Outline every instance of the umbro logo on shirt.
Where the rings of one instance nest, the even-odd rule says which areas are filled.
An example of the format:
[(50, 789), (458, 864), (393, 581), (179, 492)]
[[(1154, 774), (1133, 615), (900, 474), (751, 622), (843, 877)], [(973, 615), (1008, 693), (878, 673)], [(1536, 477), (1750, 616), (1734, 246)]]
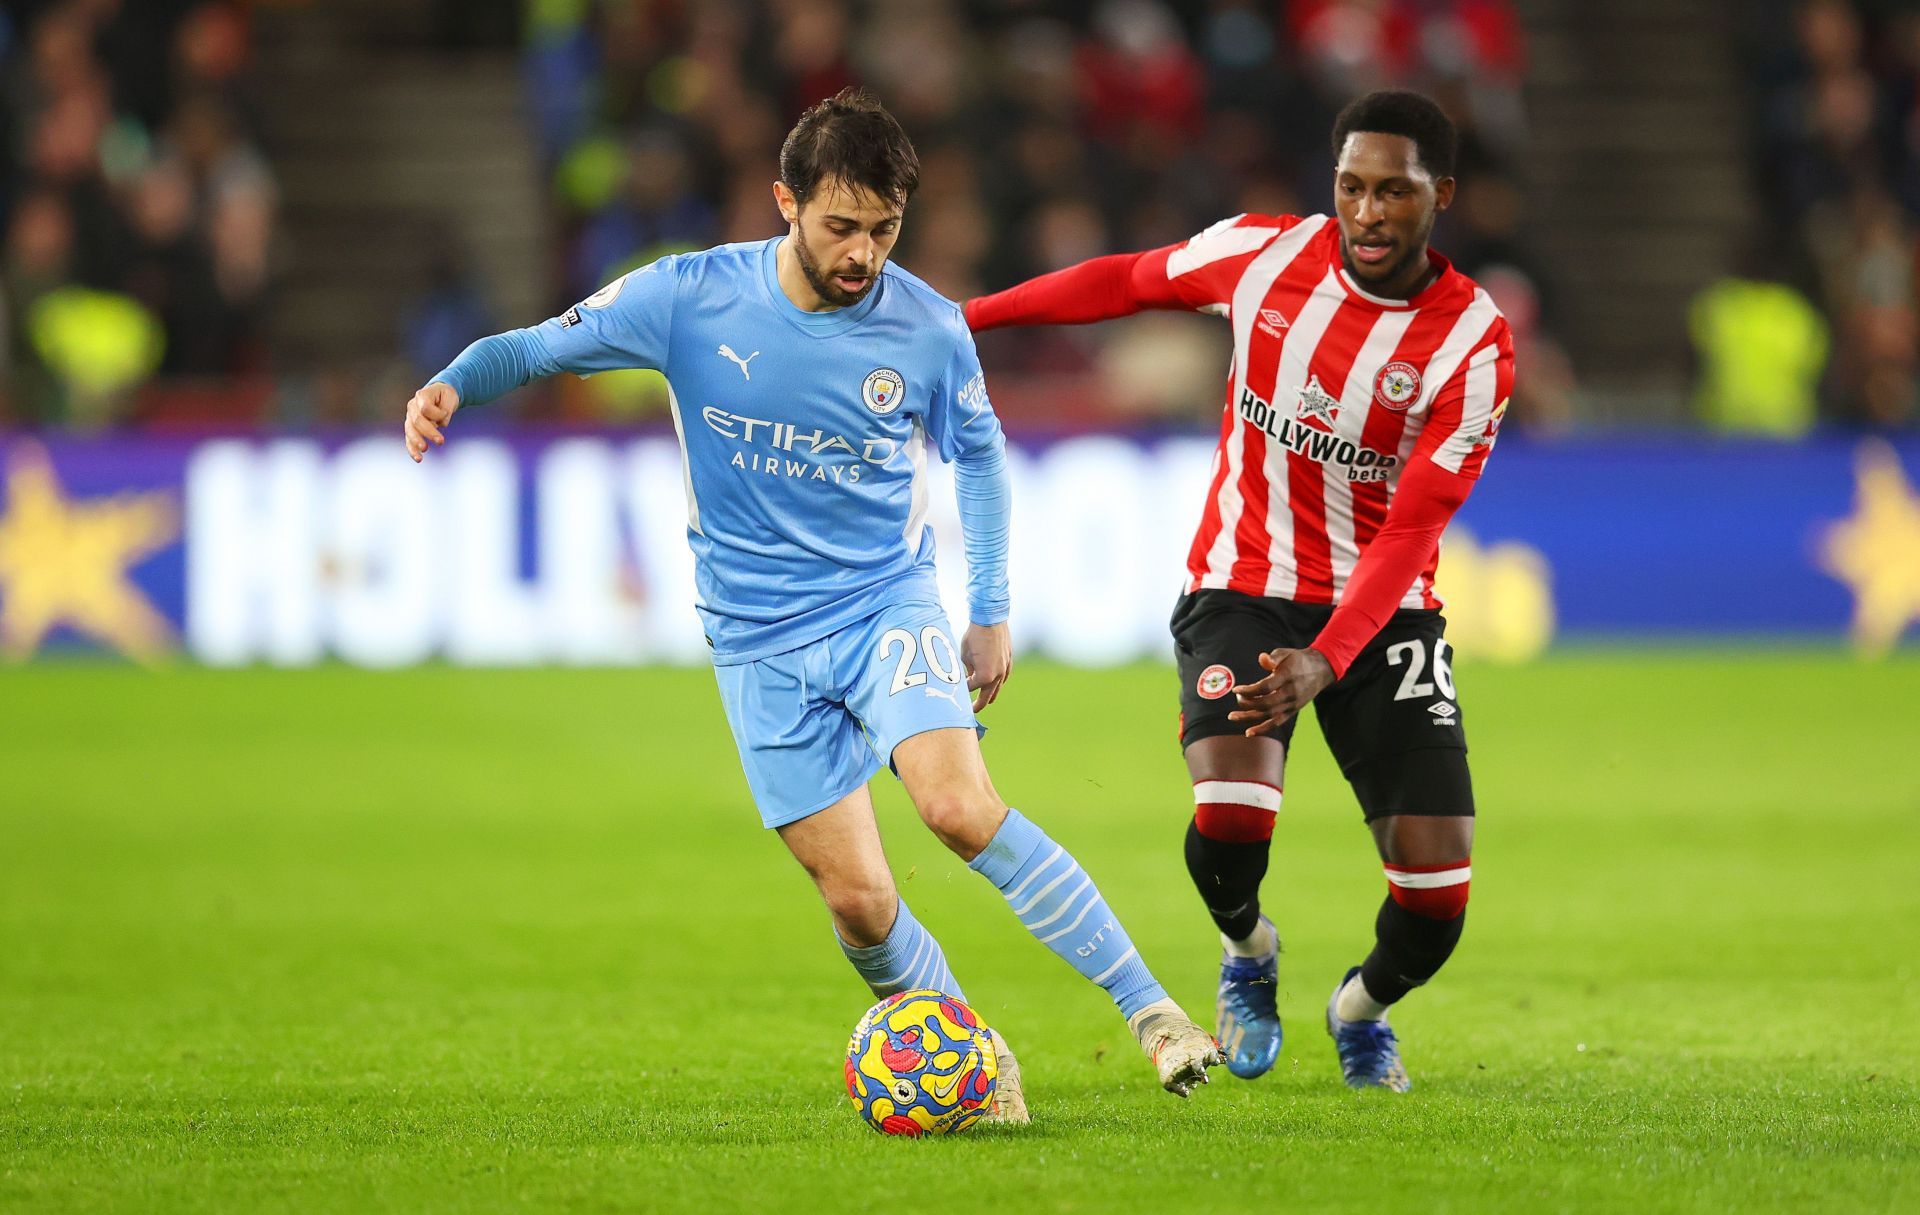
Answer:
[(1256, 325), (1256, 329), (1275, 337), (1280, 337), (1280, 331), (1289, 328), (1289, 322), (1279, 310), (1270, 308), (1262, 308), (1259, 313), (1259, 320)]

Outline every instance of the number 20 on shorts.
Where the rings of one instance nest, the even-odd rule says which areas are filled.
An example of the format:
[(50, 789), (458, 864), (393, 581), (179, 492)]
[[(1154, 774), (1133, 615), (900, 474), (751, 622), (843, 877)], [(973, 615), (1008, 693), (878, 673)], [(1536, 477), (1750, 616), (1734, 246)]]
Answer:
[(929, 624), (920, 630), (917, 642), (914, 635), (906, 629), (896, 628), (888, 630), (880, 639), (879, 654), (884, 659), (892, 658), (895, 648), (899, 650), (894, 676), (889, 691), (890, 696), (927, 683), (928, 674), (910, 670), (917, 655), (924, 652), (927, 669), (942, 681), (948, 683), (962, 683), (962, 670), (954, 644), (938, 625)]

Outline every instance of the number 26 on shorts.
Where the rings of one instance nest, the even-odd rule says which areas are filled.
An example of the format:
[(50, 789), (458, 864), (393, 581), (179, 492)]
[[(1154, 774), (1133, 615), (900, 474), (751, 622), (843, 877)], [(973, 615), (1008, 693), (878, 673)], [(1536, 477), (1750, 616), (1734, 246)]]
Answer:
[(1450, 700), (1458, 698), (1449, 662), (1447, 641), (1442, 637), (1433, 640), (1432, 682), (1421, 679), (1428, 665), (1425, 643), (1418, 639), (1400, 642), (1388, 647), (1386, 657), (1388, 666), (1407, 666), (1394, 697), (1396, 701), (1414, 699), (1433, 695), (1437, 686), (1440, 694)]

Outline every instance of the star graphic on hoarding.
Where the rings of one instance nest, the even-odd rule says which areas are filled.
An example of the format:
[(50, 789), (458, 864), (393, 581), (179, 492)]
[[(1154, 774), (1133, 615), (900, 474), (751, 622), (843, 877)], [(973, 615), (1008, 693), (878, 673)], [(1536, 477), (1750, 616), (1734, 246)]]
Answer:
[(1861, 445), (1856, 461), (1856, 501), (1854, 514), (1826, 529), (1820, 544), (1821, 567), (1848, 587), (1856, 600), (1851, 633), (1856, 648), (1868, 656), (1879, 657), (1891, 650), (1907, 627), (1920, 618), (1920, 496), (1909, 481), (1896, 453), (1889, 445), (1877, 441)]
[(139, 661), (152, 664), (166, 657), (173, 645), (169, 623), (129, 578), (135, 564), (178, 537), (178, 513), (171, 495), (160, 491), (127, 492), (81, 501), (68, 497), (46, 452), (36, 444), (16, 444), (7, 463), (0, 523), (0, 654), (17, 662), (33, 656), (56, 626), (65, 625)]

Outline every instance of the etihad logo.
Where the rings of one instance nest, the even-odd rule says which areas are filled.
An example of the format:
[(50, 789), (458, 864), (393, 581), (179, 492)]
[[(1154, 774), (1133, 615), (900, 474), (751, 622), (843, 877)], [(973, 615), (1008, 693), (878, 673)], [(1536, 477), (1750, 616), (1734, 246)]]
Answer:
[[(1354, 483), (1386, 482), (1399, 462), (1398, 456), (1363, 447), (1351, 440), (1304, 425), (1294, 418), (1281, 416), (1268, 402), (1248, 390), (1243, 390), (1236, 409), (1240, 418), (1266, 433), (1287, 449), (1321, 463), (1342, 466), (1348, 481)], [(1316, 379), (1301, 394), (1301, 410), (1305, 411), (1308, 391), (1318, 391)]]
[(1337, 421), (1341, 409), (1338, 399), (1325, 392), (1316, 376), (1311, 376), (1307, 385), (1299, 390), (1297, 416), (1302, 420), (1331, 431)]
[[(789, 423), (759, 419), (708, 406), (701, 411), (702, 420), (717, 434), (763, 450), (737, 451), (729, 463), (745, 471), (834, 483), (857, 484), (861, 479), (862, 465), (883, 466), (899, 451), (898, 441), (884, 437), (851, 438), (815, 429), (804, 431)], [(784, 459), (777, 453), (819, 458), (839, 453), (848, 459), (830, 464), (806, 459)]]

